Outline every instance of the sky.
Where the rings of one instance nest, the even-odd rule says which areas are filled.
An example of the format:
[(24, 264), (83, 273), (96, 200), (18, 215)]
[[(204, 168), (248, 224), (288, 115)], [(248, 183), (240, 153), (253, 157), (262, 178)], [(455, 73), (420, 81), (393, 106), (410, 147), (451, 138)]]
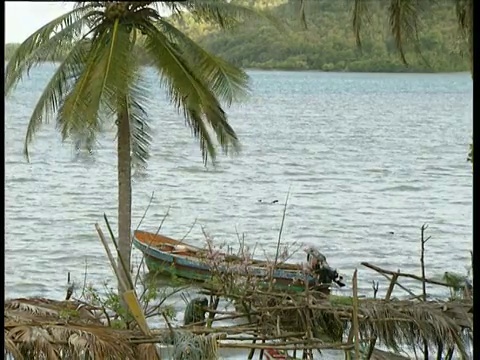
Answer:
[(5, 39), (6, 43), (21, 43), (32, 33), (48, 22), (65, 13), (73, 8), (73, 3), (69, 3), (61, 1), (41, 2), (15, 1), (5, 1)]

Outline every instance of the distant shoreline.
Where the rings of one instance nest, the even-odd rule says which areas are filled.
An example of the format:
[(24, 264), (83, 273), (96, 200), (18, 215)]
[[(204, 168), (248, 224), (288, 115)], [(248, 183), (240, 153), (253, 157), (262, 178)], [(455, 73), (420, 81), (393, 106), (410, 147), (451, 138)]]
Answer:
[(392, 72), (369, 70), (363, 71), (359, 71), (337, 70), (327, 71), (319, 69), (296, 69), (274, 68), (248, 67), (243, 69), (247, 71), (268, 71), (275, 72), (273, 71), (294, 72), (301, 72), (336, 73), (363, 74), (428, 74), (432, 75), (439, 74), (460, 74), (464, 73), (466, 74), (470, 74), (468, 70), (459, 71), (455, 72), (449, 71), (433, 71), (429, 72), (423, 71), (390, 71)]
[[(304, 72), (327, 73), (364, 74), (422, 74), (426, 75), (451, 74), (463, 74), (461, 73), (469, 74), (469, 71), (467, 70), (455, 72), (449, 71), (433, 71), (429, 72), (425, 71), (408, 71), (408, 69), (405, 71), (392, 71), (388, 72), (384, 71), (368, 70), (362, 71), (354, 70), (356, 71), (341, 70), (337, 70), (327, 71), (319, 69), (303, 69), (299, 68), (293, 69), (286, 68), (254, 67), (246, 67), (242, 70), (249, 71), (258, 71), (273, 72), (277, 71), (288, 72)], [(62, 61), (42, 61), (45, 63), (59, 63)], [(9, 59), (4, 58), (4, 63), (8, 63)]]

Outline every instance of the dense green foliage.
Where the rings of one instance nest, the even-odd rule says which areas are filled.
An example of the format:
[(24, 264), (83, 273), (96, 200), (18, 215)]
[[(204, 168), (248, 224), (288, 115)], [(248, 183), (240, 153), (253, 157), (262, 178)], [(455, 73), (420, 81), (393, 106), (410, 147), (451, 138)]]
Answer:
[[(388, 29), (387, 2), (372, 1), (369, 5), (371, 12), (370, 23), (365, 25), (362, 37), (362, 51), (358, 50), (352, 28), (352, 2), (347, 0), (332, 1), (328, 0), (306, 1), (307, 29), (302, 26), (299, 15), (298, 0), (233, 0), (233, 2), (257, 7), (280, 19), (284, 26), (280, 29), (268, 21), (252, 20), (227, 32), (210, 23), (196, 21), (188, 15), (176, 20), (176, 24), (202, 46), (237, 66), (248, 68), (302, 70), (388, 72), (452, 72), (469, 70), (467, 57), (463, 56), (466, 46), (459, 33), (454, 3), (448, 0), (429, 6), (420, 15), (420, 48), (423, 56), (418, 56), (412, 49), (407, 53), (408, 67), (403, 64)], [(5, 60), (9, 59), (18, 45), (14, 44), (7, 44), (5, 50)], [(56, 54), (57, 58), (47, 60), (63, 60), (62, 54)]]
[(388, 29), (388, 2), (373, 1), (369, 2), (371, 17), (369, 24), (365, 24), (362, 36), (362, 52), (357, 49), (352, 26), (352, 1), (310, 0), (306, 2), (306, 9), (307, 30), (302, 26), (299, 15), (298, 0), (233, 0), (234, 2), (254, 5), (264, 9), (282, 20), (286, 28), (279, 30), (268, 22), (251, 21), (227, 33), (218, 31), (215, 27), (202, 23), (196, 23), (187, 17), (181, 21), (183, 30), (207, 49), (238, 66), (249, 68), (304, 70), (388, 72), (452, 72), (469, 70), (467, 56), (463, 56), (466, 46), (459, 33), (454, 3), (447, 0), (430, 6), (425, 0), (425, 9), (420, 15), (420, 29), (419, 40), (423, 59), (414, 52), (412, 46), (407, 53), (408, 69), (402, 62)]

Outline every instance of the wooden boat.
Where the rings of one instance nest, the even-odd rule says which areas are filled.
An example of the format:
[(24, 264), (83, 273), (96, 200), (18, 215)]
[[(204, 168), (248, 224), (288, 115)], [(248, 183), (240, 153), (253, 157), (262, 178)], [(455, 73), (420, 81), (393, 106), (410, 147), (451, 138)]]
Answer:
[[(147, 267), (152, 272), (168, 274), (180, 278), (197, 281), (206, 281), (212, 278), (214, 272), (207, 260), (209, 254), (208, 250), (186, 244), (165, 236), (137, 230), (134, 234), (133, 245), (144, 254)], [(306, 277), (301, 264), (279, 263), (273, 272), (274, 287), (297, 292), (304, 291), (306, 282), (310, 287), (328, 294), (331, 284), (319, 284), (315, 277), (308, 275)], [(249, 274), (266, 281), (271, 275), (271, 266), (269, 267), (267, 261), (257, 260), (252, 260), (245, 266), (240, 268), (247, 269)], [(216, 271), (234, 271), (241, 267), (235, 265), (241, 264), (243, 260), (234, 255), (222, 254), (217, 254), (222, 260), (216, 263)], [(246, 270), (237, 270), (242, 272)]]

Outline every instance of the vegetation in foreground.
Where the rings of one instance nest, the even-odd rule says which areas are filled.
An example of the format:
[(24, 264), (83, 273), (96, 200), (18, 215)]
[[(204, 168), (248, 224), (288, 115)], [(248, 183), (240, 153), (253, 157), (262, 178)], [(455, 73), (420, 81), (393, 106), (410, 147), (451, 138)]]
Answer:
[[(423, 358), (452, 359), (454, 355), (469, 359), (473, 337), (473, 302), (471, 290), (466, 284), (464, 276), (445, 273), (443, 280), (433, 280), (425, 277), (424, 246), (429, 239), (424, 237), (425, 225), (421, 231), (422, 254), (421, 258), (422, 276), (384, 269), (367, 263), (361, 264), (388, 278), (385, 298), (378, 298), (379, 282), (373, 284), (373, 298), (363, 298), (358, 294), (357, 271), (352, 275), (351, 294), (344, 296), (334, 296), (310, 290), (301, 293), (279, 292), (271, 286), (264, 288), (263, 279), (236, 271), (250, 262), (253, 250), (241, 244), (237, 253), (240, 258), (228, 268), (218, 271), (223, 263), (221, 247), (212, 247), (211, 239), (206, 235), (205, 250), (209, 255), (212, 278), (199, 292), (205, 296), (191, 299), (192, 288), (175, 286), (175, 277), (169, 287), (159, 288), (152, 278), (136, 277), (141, 283), (136, 292), (144, 318), (153, 317), (164, 321), (164, 328), (142, 330), (142, 319), (125, 314), (115, 290), (102, 295), (91, 287), (84, 287), (80, 297), (65, 302), (42, 299), (14, 299), (5, 302), (5, 350), (16, 359), (43, 357), (77, 359), (86, 355), (104, 358), (161, 359), (156, 343), (170, 346), (170, 358), (176, 360), (215, 360), (219, 358), (218, 348), (237, 348), (250, 353), (249, 358), (253, 358), (255, 352), (260, 351), (260, 359), (267, 353), (290, 354), (282, 359), (296, 359), (301, 352), (312, 360), (314, 351), (320, 353), (327, 349), (344, 352), (347, 359), (409, 359), (399, 355), (405, 350), (423, 354)], [(167, 304), (167, 298), (180, 295), (187, 302), (183, 326), (171, 324), (175, 314)], [(426, 283), (451, 289), (450, 298), (431, 300), (426, 291)], [(416, 279), (422, 283), (422, 293), (416, 294), (399, 282), (405, 278)], [(398, 299), (392, 296), (394, 287), (398, 287), (410, 295), (409, 299)], [(279, 260), (283, 261), (290, 256), (291, 246), (286, 246)], [(220, 300), (229, 302), (234, 308), (219, 309)], [(386, 347), (393, 353), (377, 350), (377, 345)], [(214, 326), (221, 320), (224, 326)]]

